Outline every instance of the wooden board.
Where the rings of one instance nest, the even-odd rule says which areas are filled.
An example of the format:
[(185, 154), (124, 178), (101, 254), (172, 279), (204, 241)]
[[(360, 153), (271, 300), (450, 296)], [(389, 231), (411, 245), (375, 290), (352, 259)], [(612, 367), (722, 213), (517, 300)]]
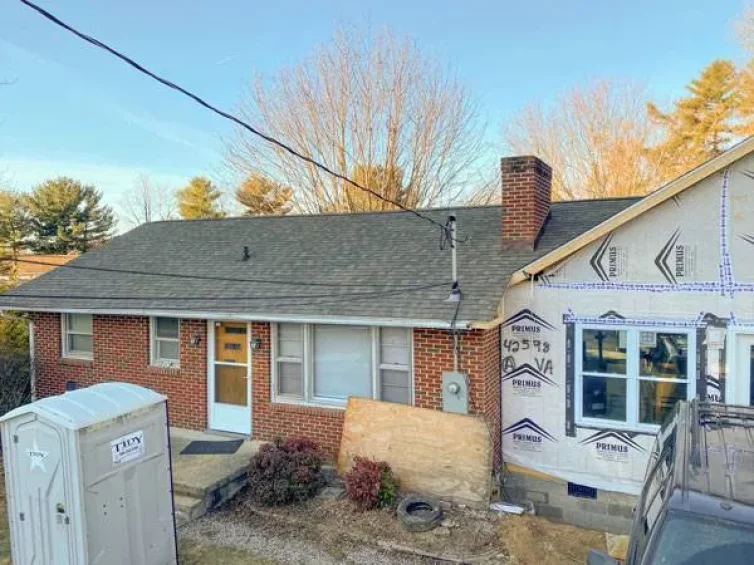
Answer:
[(341, 475), (350, 469), (354, 456), (364, 456), (389, 463), (400, 481), (401, 489), (435, 497), (439, 499), (486, 509), (490, 501), (493, 457), (491, 437), (487, 424), (482, 420), (475, 417), (358, 398), (350, 398), (347, 406), (337, 469)]

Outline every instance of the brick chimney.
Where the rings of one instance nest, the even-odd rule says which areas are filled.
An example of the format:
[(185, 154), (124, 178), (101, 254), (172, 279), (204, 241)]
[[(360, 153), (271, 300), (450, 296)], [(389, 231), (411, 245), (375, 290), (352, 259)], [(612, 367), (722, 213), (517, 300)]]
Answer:
[(502, 238), (504, 246), (534, 247), (550, 212), (552, 171), (551, 167), (534, 155), (501, 158), (502, 200)]

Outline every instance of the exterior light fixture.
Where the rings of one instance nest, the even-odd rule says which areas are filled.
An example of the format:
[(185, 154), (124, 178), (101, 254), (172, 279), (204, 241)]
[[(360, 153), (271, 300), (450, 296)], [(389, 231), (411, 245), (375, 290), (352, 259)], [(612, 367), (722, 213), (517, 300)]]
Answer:
[(259, 336), (254, 336), (251, 341), (251, 344), (252, 350), (257, 351), (261, 348), (262, 343), (263, 339)]
[(457, 281), (454, 281), (452, 287), (450, 294), (446, 300), (446, 302), (456, 303), (460, 301), (461, 295), (460, 287)]
[(190, 339), (190, 345), (194, 347), (198, 347), (201, 343), (201, 336), (199, 332), (198, 331), (194, 333)]

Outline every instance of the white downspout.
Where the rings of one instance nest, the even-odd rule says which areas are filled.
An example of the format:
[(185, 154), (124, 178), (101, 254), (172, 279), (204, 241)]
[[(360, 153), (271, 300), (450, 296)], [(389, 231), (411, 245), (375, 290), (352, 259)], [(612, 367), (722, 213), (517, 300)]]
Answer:
[(29, 348), (30, 370), (30, 378), (31, 400), (33, 402), (37, 400), (36, 375), (35, 348), (35, 325), (33, 321), (29, 319)]

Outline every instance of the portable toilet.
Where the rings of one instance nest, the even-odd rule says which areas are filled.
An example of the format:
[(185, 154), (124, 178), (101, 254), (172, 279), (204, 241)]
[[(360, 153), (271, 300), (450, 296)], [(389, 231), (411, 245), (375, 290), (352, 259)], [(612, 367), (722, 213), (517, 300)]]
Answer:
[(165, 565), (177, 563), (166, 397), (148, 389), (124, 383), (104, 383), (41, 400), (18, 408), (0, 418), (13, 563), (17, 565)]

